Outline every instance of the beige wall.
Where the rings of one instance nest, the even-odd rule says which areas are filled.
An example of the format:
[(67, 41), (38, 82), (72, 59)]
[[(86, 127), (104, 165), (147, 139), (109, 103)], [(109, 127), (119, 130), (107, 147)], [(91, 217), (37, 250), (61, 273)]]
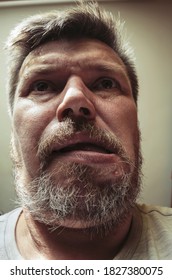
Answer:
[[(128, 1), (124, 2), (104, 1), (104, 6), (115, 14), (120, 10), (121, 18), (125, 19), (128, 32), (131, 35), (130, 40), (135, 49), (138, 74), (140, 78), (140, 82), (139, 115), (143, 141), (142, 146), (143, 153), (145, 160), (143, 171), (145, 175), (143, 182), (143, 191), (140, 199), (144, 202), (170, 206), (171, 200), (171, 181), (172, 159), (171, 145), (172, 141), (172, 83), (171, 79), (172, 69), (172, 2), (160, 1)], [(0, 156), (0, 210), (8, 211), (14, 207), (13, 198), (14, 198), (13, 181), (11, 174), (11, 165), (9, 157), (10, 123), (8, 118), (6, 106), (5, 87), (6, 70), (5, 65), (5, 55), (2, 49), (6, 37), (10, 30), (18, 21), (27, 16), (38, 12), (61, 8), (64, 5), (50, 5), (22, 7), (0, 7), (0, 24), (1, 28), (0, 35)]]

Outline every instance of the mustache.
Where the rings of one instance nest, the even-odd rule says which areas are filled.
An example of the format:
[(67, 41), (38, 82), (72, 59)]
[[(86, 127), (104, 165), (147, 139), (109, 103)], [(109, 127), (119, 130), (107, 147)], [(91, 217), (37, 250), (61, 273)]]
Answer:
[(52, 155), (53, 149), (54, 146), (58, 147), (62, 146), (66, 143), (67, 144), (71, 139), (75, 137), (76, 133), (83, 133), (88, 135), (89, 139), (98, 143), (105, 148), (113, 152), (126, 162), (131, 163), (122, 144), (117, 136), (113, 134), (106, 130), (97, 127), (94, 123), (90, 122), (89, 123), (84, 120), (75, 121), (68, 118), (66, 120), (60, 123), (52, 129), (51, 134), (43, 135), (40, 140), (38, 144), (38, 150), (37, 155), (41, 163), (42, 168), (47, 164), (50, 159)]

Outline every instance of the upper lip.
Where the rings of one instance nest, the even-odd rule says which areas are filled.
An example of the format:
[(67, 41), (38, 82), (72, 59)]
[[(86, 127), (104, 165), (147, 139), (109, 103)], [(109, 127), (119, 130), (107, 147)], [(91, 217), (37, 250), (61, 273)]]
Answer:
[[(61, 153), (74, 150), (84, 150), (84, 146), (86, 149), (87, 145), (89, 148), (89, 146), (93, 148), (102, 150), (102, 152), (107, 153), (114, 153), (116, 152), (114, 148), (110, 145), (101, 141), (95, 139), (81, 133), (77, 134), (74, 134), (70, 139), (66, 140), (62, 143), (54, 143), (51, 149), (52, 152), (56, 152)], [(78, 144), (78, 148), (77, 146)]]

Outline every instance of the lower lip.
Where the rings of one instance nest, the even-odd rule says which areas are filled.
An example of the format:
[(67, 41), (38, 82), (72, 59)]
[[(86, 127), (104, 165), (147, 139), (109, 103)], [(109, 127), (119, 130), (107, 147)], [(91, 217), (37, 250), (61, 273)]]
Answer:
[(59, 160), (71, 161), (73, 162), (87, 164), (91, 165), (98, 164), (111, 164), (119, 162), (120, 158), (115, 154), (110, 154), (102, 153), (94, 151), (86, 151), (79, 150), (75, 151), (71, 151), (59, 154), (53, 155)]

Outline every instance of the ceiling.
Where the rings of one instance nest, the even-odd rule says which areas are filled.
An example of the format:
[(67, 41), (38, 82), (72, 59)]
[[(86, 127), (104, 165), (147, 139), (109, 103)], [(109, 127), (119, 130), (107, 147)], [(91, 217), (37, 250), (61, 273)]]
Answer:
[[(76, 2), (76, 0), (0, 0), (0, 7), (23, 6), (36, 5), (40, 4), (42, 5), (46, 4), (69, 3)], [(164, 1), (162, 2), (170, 1), (168, 0), (109, 0), (111, 1), (105, 0), (97, 0), (97, 2), (107, 2), (105, 1), (112, 2), (159, 2)], [(90, 0), (86, 0), (84, 1), (88, 1)]]

